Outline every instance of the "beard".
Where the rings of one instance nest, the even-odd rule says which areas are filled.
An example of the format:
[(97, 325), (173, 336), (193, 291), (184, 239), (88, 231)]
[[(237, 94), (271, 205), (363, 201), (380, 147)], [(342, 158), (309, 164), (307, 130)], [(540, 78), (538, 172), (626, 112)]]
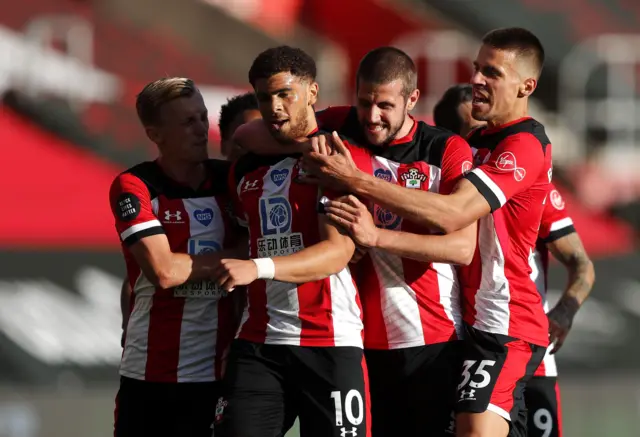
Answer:
[(370, 132), (366, 132), (366, 126), (369, 124), (365, 122), (360, 123), (363, 129), (365, 136), (370, 144), (377, 146), (386, 146), (390, 143), (395, 140), (398, 134), (405, 122), (407, 116), (406, 112), (400, 121), (396, 124), (390, 125), (391, 124), (381, 123), (380, 125), (382, 128), (380, 135), (374, 135)]

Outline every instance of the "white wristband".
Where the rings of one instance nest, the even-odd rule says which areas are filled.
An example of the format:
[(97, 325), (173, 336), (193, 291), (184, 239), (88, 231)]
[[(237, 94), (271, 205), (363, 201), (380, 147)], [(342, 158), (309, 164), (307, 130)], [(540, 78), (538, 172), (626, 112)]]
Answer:
[(257, 270), (257, 279), (268, 279), (270, 280), (274, 278), (275, 274), (275, 265), (274, 261), (270, 258), (259, 258), (251, 260), (256, 264)]

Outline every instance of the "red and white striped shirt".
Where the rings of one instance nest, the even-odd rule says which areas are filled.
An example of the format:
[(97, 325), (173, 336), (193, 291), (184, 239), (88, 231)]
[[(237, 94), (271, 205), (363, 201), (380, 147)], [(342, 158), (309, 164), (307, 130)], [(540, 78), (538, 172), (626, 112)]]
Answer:
[(171, 289), (162, 289), (154, 286), (144, 275), (129, 249), (131, 245), (150, 235), (165, 234), (173, 252), (199, 254), (220, 250), (229, 242), (231, 220), (228, 215), (227, 177), (229, 165), (225, 161), (209, 160), (206, 164), (211, 177), (198, 191), (181, 185), (166, 176), (155, 161), (142, 163), (120, 174), (111, 185), (110, 203), (122, 244), (128, 275), (133, 292), (131, 309), (119, 373), (125, 377), (154, 382), (206, 382), (221, 378), (223, 352), (233, 338), (237, 326), (232, 299), (225, 297), (226, 293), (209, 281), (190, 283)]
[[(356, 279), (363, 303), (365, 334), (365, 348), (382, 350), (406, 348), (457, 340), (462, 321), (458, 280), (454, 265), (438, 263), (427, 263), (401, 257), (386, 251), (372, 249), (352, 270), (357, 270)], [(407, 136), (395, 140), (386, 147), (365, 146), (371, 155), (368, 159), (353, 159), (361, 170), (389, 182), (411, 189), (449, 194), (464, 173), (470, 170), (472, 157), (470, 147), (462, 138), (421, 122), (416, 122)], [(317, 114), (320, 125), (325, 129), (334, 130), (356, 140), (357, 144), (365, 144), (354, 107), (331, 107)], [(404, 219), (377, 205), (369, 205), (377, 227), (419, 234), (433, 233), (426, 227)]]
[[(536, 249), (531, 260), (531, 278), (535, 283), (537, 289), (541, 296), (543, 303), (544, 311), (548, 313), (549, 309), (547, 294), (548, 285), (547, 281), (549, 260), (549, 251), (546, 245), (572, 233), (576, 232), (572, 220), (567, 213), (564, 200), (552, 184), (551, 189), (543, 212)], [(553, 377), (557, 376), (557, 369), (555, 356), (550, 354), (553, 345), (549, 345), (543, 361), (535, 372), (534, 376), (544, 376)]]
[(478, 166), (465, 177), (473, 184), (489, 203), (492, 213), (478, 221), (478, 246), (471, 266), (461, 268), (461, 279), (463, 291), (463, 312), (465, 322), (481, 331), (510, 336), (541, 346), (548, 346), (548, 324), (540, 296), (530, 276), (531, 271), (529, 260), (535, 247), (545, 199), (548, 193), (551, 179), (551, 145), (541, 124), (530, 118), (525, 118), (494, 129), (482, 128), (473, 131), (468, 140), (474, 152), (474, 163)]
[[(359, 296), (348, 267), (322, 280), (300, 284), (287, 283), (273, 280), (257, 280), (248, 286), (248, 305), (243, 316), (238, 338), (258, 343), (286, 345), (325, 347), (344, 346), (362, 347), (362, 314)], [(321, 242), (317, 211), (320, 193), (317, 187), (293, 182), (300, 172), (298, 155), (276, 156), (260, 156), (249, 154), (240, 158), (233, 167), (230, 177), (230, 185), (234, 190), (234, 209), (239, 221), (249, 229), (250, 239), (250, 254), (251, 258), (282, 256), (291, 254)]]

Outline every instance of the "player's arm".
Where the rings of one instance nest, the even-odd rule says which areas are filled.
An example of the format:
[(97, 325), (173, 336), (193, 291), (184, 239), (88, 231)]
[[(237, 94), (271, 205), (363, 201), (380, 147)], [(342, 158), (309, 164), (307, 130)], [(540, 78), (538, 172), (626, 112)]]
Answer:
[(340, 230), (324, 216), (318, 215), (320, 231), (322, 241), (291, 255), (272, 258), (275, 266), (275, 274), (273, 279), (284, 282), (301, 283), (309, 282), (323, 279), (344, 269), (355, 252), (355, 245), (352, 239)]
[[(458, 182), (449, 196), (425, 191), (420, 191), (395, 185), (358, 170), (353, 164), (338, 163), (346, 160), (339, 155), (348, 156), (348, 150), (335, 141), (338, 155), (330, 156), (318, 156), (313, 153), (313, 160), (322, 162), (322, 172), (334, 175), (339, 172), (343, 185), (359, 197), (366, 198), (406, 219), (441, 230), (448, 233), (468, 227), (476, 221), (503, 206), (509, 198), (531, 186), (535, 182), (544, 163), (544, 154), (538, 142), (530, 134), (518, 134), (505, 139), (494, 151), (489, 162), (475, 169)], [(496, 162), (504, 153), (514, 154), (517, 158), (518, 179), (514, 178), (515, 170), (502, 170)], [(458, 136), (455, 141), (465, 141)], [(339, 164), (342, 168), (330, 168)]]
[[(372, 247), (390, 252), (403, 257), (425, 262), (435, 262), (467, 265), (471, 263), (475, 252), (477, 237), (477, 226), (476, 222), (462, 229), (443, 235), (425, 235), (377, 228), (367, 208), (354, 196), (345, 196), (339, 202), (345, 206), (339, 211), (333, 211), (329, 216), (346, 229), (357, 244)], [(441, 174), (439, 188), (440, 193), (448, 194), (456, 184), (471, 167), (472, 156), (470, 148), (466, 142), (457, 140), (457, 137), (450, 137), (445, 144), (441, 162)]]
[[(273, 138), (266, 125), (262, 119), (256, 119), (242, 125), (237, 128), (232, 137), (232, 141), (238, 146), (244, 150), (260, 155), (277, 155), (283, 153), (282, 145)], [(305, 142), (300, 142), (298, 146), (300, 150), (292, 150), (289, 147), (288, 151), (295, 152), (302, 152), (309, 149), (309, 145)]]
[(443, 235), (426, 235), (409, 233), (402, 231), (395, 231), (384, 229), (380, 229), (375, 247), (395, 254), (402, 257), (424, 262), (432, 262), (462, 265), (470, 265), (474, 255), (477, 237), (477, 225), (475, 221), (473, 224), (460, 230)]
[(231, 256), (241, 256), (237, 249), (229, 249), (214, 253), (202, 255), (193, 255), (172, 252), (166, 235), (160, 234), (142, 238), (137, 242), (133, 243), (129, 248), (145, 276), (155, 286), (165, 289), (175, 287), (188, 282), (205, 280), (211, 278), (216, 264), (223, 258)]
[(219, 270), (216, 274), (216, 282), (226, 290), (230, 290), (239, 285), (247, 285), (257, 279), (271, 279), (283, 282), (298, 283), (298, 284), (320, 280), (339, 272), (346, 267), (355, 250), (355, 245), (352, 239), (343, 233), (323, 215), (318, 217), (321, 242), (290, 255), (268, 258), (261, 258), (245, 261), (226, 259), (221, 261)]
[(223, 257), (237, 254), (237, 249), (204, 255), (192, 255), (172, 252), (169, 242), (159, 221), (153, 213), (149, 191), (142, 181), (134, 175), (124, 173), (117, 178), (112, 185), (110, 192), (110, 200), (112, 211), (116, 220), (116, 224), (122, 243), (127, 246), (145, 276), (153, 285), (165, 289), (181, 285), (186, 282), (210, 279), (216, 262)]
[(547, 240), (546, 246), (554, 256), (558, 260), (564, 265), (568, 273), (568, 281), (564, 292), (554, 308), (549, 311), (548, 315), (550, 324), (551, 341), (555, 343), (553, 353), (560, 349), (572, 325), (573, 319), (579, 309), (591, 292), (595, 279), (595, 272), (593, 264), (586, 252), (578, 233), (574, 231), (551, 241)]
[(565, 267), (569, 275), (568, 283), (565, 290), (558, 304), (570, 309), (576, 310), (582, 305), (589, 295), (595, 280), (595, 272), (593, 264), (586, 252), (579, 236), (575, 231), (556, 240), (546, 243), (547, 247), (557, 260), (561, 262)]
[[(262, 118), (245, 124), (237, 128), (232, 138), (233, 142), (243, 149), (256, 154), (269, 155), (282, 154), (282, 145), (277, 142), (269, 132)], [(345, 121), (351, 109), (351, 106), (337, 106), (328, 108), (316, 112), (316, 118), (319, 128), (325, 130), (338, 130)], [(301, 142), (299, 152), (309, 150), (310, 146), (305, 142)]]
[[(350, 191), (358, 197), (367, 199), (380, 206), (406, 219), (425, 226), (449, 233), (471, 226), (475, 221), (491, 212), (491, 207), (485, 198), (472, 183), (465, 179), (460, 180), (449, 195), (445, 195), (403, 187), (383, 180), (358, 169), (352, 159), (349, 151), (342, 141), (334, 134), (332, 140), (334, 150), (339, 153), (329, 156), (323, 156), (317, 152), (305, 155), (305, 163), (310, 172), (318, 178), (319, 183), (336, 190)], [(461, 137), (455, 136), (451, 141), (460, 143), (468, 148), (467, 144)]]

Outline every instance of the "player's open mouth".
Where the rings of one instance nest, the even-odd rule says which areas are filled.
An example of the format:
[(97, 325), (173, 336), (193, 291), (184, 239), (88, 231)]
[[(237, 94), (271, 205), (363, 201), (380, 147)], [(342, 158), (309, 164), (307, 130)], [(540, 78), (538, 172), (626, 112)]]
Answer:
[(380, 125), (374, 125), (368, 124), (370, 125), (366, 125), (367, 132), (368, 131), (372, 133), (376, 133), (382, 131), (384, 128), (384, 126)]
[(281, 130), (284, 125), (289, 121), (287, 120), (271, 120), (270, 122), (270, 126), (272, 130), (276, 130), (277, 131)]
[(473, 92), (472, 104), (476, 105), (479, 104), (490, 103), (490, 98), (475, 90)]

